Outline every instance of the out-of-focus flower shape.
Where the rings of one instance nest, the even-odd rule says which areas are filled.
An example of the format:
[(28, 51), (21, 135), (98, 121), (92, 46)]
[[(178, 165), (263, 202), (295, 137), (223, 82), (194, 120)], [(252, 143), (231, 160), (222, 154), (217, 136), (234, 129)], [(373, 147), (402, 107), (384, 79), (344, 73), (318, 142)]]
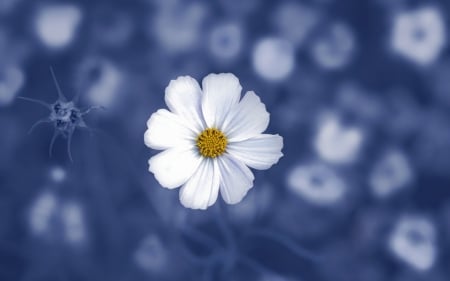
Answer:
[(349, 63), (356, 49), (356, 42), (353, 31), (345, 24), (340, 22), (336, 22), (327, 27), (324, 33), (314, 40), (311, 46), (311, 50), (312, 56), (318, 65), (327, 70), (334, 70), (343, 68)]
[(317, 135), (314, 144), (315, 149), (322, 159), (335, 164), (350, 164), (356, 160), (358, 156), (364, 139), (364, 135), (362, 129), (355, 127), (345, 127), (336, 116), (330, 115), (325, 117), (319, 127)]
[(45, 46), (54, 49), (59, 49), (67, 46), (72, 41), (83, 16), (79, 7), (71, 4), (56, 4), (58, 5), (45, 6), (38, 10), (35, 20), (35, 30), (38, 37)]
[(391, 234), (388, 243), (390, 251), (398, 258), (416, 270), (423, 271), (429, 270), (434, 264), (437, 256), (435, 227), (427, 218), (420, 216), (405, 216), (398, 221)]
[(440, 54), (447, 41), (444, 19), (441, 13), (436, 7), (430, 6), (426, 6), (410, 11), (404, 11), (398, 14), (394, 20), (394, 24), (391, 36), (391, 46), (395, 52), (420, 65), (427, 65), (433, 63)]
[(9, 105), (14, 99), (16, 95), (20, 90), (23, 86), (25, 81), (25, 76), (22, 70), (18, 66), (10, 65), (9, 66), (5, 66), (0, 69), (0, 106)]
[(41, 235), (45, 233), (50, 227), (51, 222), (58, 207), (58, 200), (54, 194), (50, 192), (45, 192), (39, 196), (33, 204), (30, 210), (29, 222), (32, 232), (37, 235)]
[(289, 189), (310, 203), (321, 206), (326, 206), (333, 205), (343, 199), (344, 196), (347, 191), (347, 187), (346, 184), (336, 172), (326, 165), (322, 163), (310, 163), (312, 164), (300, 165), (293, 168), (289, 173), (287, 179), (287, 184)]
[(373, 193), (376, 197), (383, 198), (387, 197), (390, 195), (403, 188), (412, 181), (413, 173), (408, 160), (402, 152), (396, 150), (392, 150), (384, 155), (375, 165), (369, 178), (369, 183)]
[(295, 66), (295, 53), (292, 45), (289, 41), (279, 38), (273, 37), (269, 37), (263, 39), (256, 43), (252, 57), (253, 67), (256, 73), (266, 80), (273, 81), (275, 82), (284, 80), (293, 70)]
[(66, 178), (66, 170), (60, 166), (55, 166), (50, 169), (49, 174), (51, 180), (56, 183), (60, 183), (64, 181)]
[(209, 48), (211, 53), (216, 57), (222, 60), (229, 60), (234, 58), (238, 55), (241, 50), (243, 41), (243, 35), (242, 28), (239, 24), (235, 23), (226, 23), (215, 26), (211, 31), (209, 41)]
[(88, 103), (100, 105), (113, 110), (119, 104), (120, 100), (119, 94), (124, 82), (124, 73), (114, 62), (105, 58), (97, 57), (88, 57), (80, 64), (77, 78), (80, 85), (81, 85), (79, 91), (85, 93), (83, 97)]
[(290, 2), (286, 2), (281, 4), (275, 11), (273, 21), (276, 28), (282, 37), (291, 42), (294, 46), (298, 47), (302, 46), (312, 30), (320, 19), (317, 11), (307, 6), (298, 3)]
[(86, 241), (87, 237), (87, 234), (83, 209), (79, 203), (75, 201), (63, 202), (52, 192), (46, 191), (38, 196), (30, 208), (29, 221), (30, 227), (33, 234), (44, 238), (48, 238), (51, 240), (57, 240), (62, 239), (65, 243), (76, 246)]
[(152, 37), (154, 35), (164, 50), (172, 54), (182, 53), (194, 49), (200, 41), (202, 24), (207, 13), (204, 5), (200, 3), (192, 3), (183, 5), (165, 8), (162, 8), (159, 13), (155, 17), (151, 19), (151, 28), (150, 32)]
[(235, 204), (241, 201), (253, 184), (254, 176), (248, 166), (257, 169), (267, 169), (277, 162), (282, 155), (283, 139), (280, 135), (261, 134), (269, 125), (269, 114), (257, 95), (250, 91), (240, 100), (242, 88), (237, 77), (232, 74), (211, 74), (205, 77), (202, 82), (203, 92), (195, 79), (185, 76), (171, 81), (165, 91), (165, 101), (170, 110), (162, 109), (152, 114), (147, 123), (148, 128), (144, 137), (147, 147), (164, 151), (149, 159), (149, 169), (163, 187), (171, 189), (181, 186), (180, 201), (186, 207), (197, 209), (205, 209), (216, 202), (219, 190), (226, 203)]
[(169, 259), (168, 251), (159, 237), (155, 234), (150, 234), (142, 240), (138, 248), (134, 254), (134, 259), (137, 264), (143, 269), (152, 273), (157, 273), (165, 270), (168, 263)]
[(72, 201), (73, 202), (68, 202), (61, 207), (61, 211), (60, 213), (62, 222), (64, 225), (64, 238), (67, 243), (71, 244), (76, 245), (85, 241), (87, 236), (86, 232), (84, 216), (83, 210), (79, 203)]

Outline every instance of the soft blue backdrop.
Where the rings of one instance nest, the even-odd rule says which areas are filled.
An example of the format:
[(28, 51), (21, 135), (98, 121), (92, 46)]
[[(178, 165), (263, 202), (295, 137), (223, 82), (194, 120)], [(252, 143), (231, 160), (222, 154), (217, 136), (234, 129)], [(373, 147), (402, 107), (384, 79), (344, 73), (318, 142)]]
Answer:
[[(145, 280), (378, 281), (450, 280), (450, 58), (449, 54), (450, 8), (448, 1), (366, 0), (288, 0), (276, 1), (242, 0), (189, 1), (177, 0), (106, 0), (60, 1), (0, 0), (0, 281), (136, 281)], [(232, 206), (220, 202), (206, 211), (194, 211), (183, 208), (178, 199), (178, 191), (162, 189), (148, 171), (147, 160), (157, 152), (146, 148), (142, 138), (151, 112), (164, 107), (164, 88), (179, 75), (189, 75), (199, 80), (211, 72), (231, 72), (238, 76), (245, 92), (254, 89), (272, 114), (268, 133), (278, 133), (285, 138), (284, 157), (268, 171), (255, 171), (255, 186), (240, 204)], [(78, 109), (102, 105), (106, 110), (93, 110), (83, 117), (89, 129), (77, 129), (71, 139), (71, 162), (67, 148), (67, 139), (57, 137), (50, 157), (49, 148), (56, 123), (39, 124), (29, 135), (29, 130), (36, 121), (49, 116), (49, 109), (17, 97), (25, 97), (52, 103), (59, 99), (49, 68), (54, 71), (63, 93), (69, 99), (79, 95)]]

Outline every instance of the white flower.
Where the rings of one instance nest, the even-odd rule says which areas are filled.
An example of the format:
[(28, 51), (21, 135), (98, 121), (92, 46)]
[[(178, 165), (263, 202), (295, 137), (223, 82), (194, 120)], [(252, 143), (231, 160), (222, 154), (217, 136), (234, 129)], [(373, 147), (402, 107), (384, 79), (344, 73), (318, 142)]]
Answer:
[(216, 202), (219, 190), (225, 202), (232, 204), (239, 203), (253, 185), (254, 175), (248, 167), (261, 170), (267, 169), (277, 162), (282, 155), (283, 139), (278, 135), (262, 134), (269, 124), (269, 114), (257, 95), (249, 90), (241, 100), (241, 86), (238, 79), (232, 74), (211, 74), (205, 77), (202, 82), (203, 92), (195, 79), (188, 76), (180, 77), (170, 82), (165, 92), (165, 101), (169, 109), (161, 109), (152, 114), (147, 123), (148, 128), (144, 135), (145, 144), (152, 149), (164, 150), (149, 160), (149, 170), (163, 187), (171, 189), (181, 186), (180, 201), (186, 207), (196, 209), (205, 209)]

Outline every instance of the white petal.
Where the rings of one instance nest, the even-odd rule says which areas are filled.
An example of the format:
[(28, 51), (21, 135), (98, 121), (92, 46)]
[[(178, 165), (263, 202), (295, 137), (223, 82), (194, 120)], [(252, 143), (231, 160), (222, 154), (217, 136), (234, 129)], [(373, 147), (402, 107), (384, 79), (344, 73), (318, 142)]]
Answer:
[(204, 127), (204, 123), (201, 108), (201, 95), (202, 95), (200, 87), (196, 80), (189, 76), (181, 76), (175, 80), (171, 80), (165, 91), (165, 102), (170, 110), (184, 119), (199, 133)]
[(240, 142), (229, 143), (227, 147), (227, 152), (250, 167), (261, 170), (267, 169), (277, 162), (283, 155), (281, 151), (283, 147), (283, 138), (278, 135), (263, 134)]
[(258, 135), (267, 129), (269, 122), (269, 114), (266, 110), (265, 106), (257, 95), (252, 91), (248, 91), (240, 102), (230, 113), (225, 119), (223, 129), (230, 141), (238, 141), (247, 139)]
[(220, 173), (216, 161), (208, 158), (204, 158), (198, 168), (187, 182), (183, 186), (180, 191), (180, 200), (184, 207), (195, 209), (205, 209), (215, 203), (218, 197), (220, 178)]
[(149, 171), (152, 172), (159, 183), (166, 188), (172, 189), (182, 185), (190, 178), (201, 162), (202, 158), (195, 147), (184, 147), (178, 148), (171, 148), (160, 153), (152, 157), (149, 161)]
[(154, 149), (165, 149), (177, 146), (184, 146), (195, 143), (196, 134), (186, 126), (186, 122), (176, 115), (164, 109), (161, 109), (152, 114), (147, 123), (148, 128), (144, 135), (144, 141), (147, 146)]
[(231, 155), (225, 154), (218, 158), (218, 163), (220, 171), (221, 177), (220, 191), (223, 198), (226, 203), (230, 204), (234, 204), (238, 203), (242, 200), (249, 190), (253, 185), (254, 176), (250, 169), (240, 161), (235, 159)]
[(230, 111), (239, 101), (242, 88), (237, 77), (230, 73), (222, 73), (220, 74), (211, 74), (205, 77), (202, 82), (203, 91), (202, 106), (203, 115), (207, 126), (210, 128), (214, 127), (220, 129), (225, 117)]

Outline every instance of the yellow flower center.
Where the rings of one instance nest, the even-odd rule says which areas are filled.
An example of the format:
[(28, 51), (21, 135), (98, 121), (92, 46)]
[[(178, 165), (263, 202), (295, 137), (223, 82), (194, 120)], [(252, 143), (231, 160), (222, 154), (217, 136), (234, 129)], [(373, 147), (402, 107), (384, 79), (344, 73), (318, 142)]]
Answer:
[(221, 155), (225, 152), (227, 144), (227, 139), (223, 132), (215, 128), (208, 128), (201, 132), (197, 138), (197, 146), (201, 155), (205, 157), (214, 158)]

